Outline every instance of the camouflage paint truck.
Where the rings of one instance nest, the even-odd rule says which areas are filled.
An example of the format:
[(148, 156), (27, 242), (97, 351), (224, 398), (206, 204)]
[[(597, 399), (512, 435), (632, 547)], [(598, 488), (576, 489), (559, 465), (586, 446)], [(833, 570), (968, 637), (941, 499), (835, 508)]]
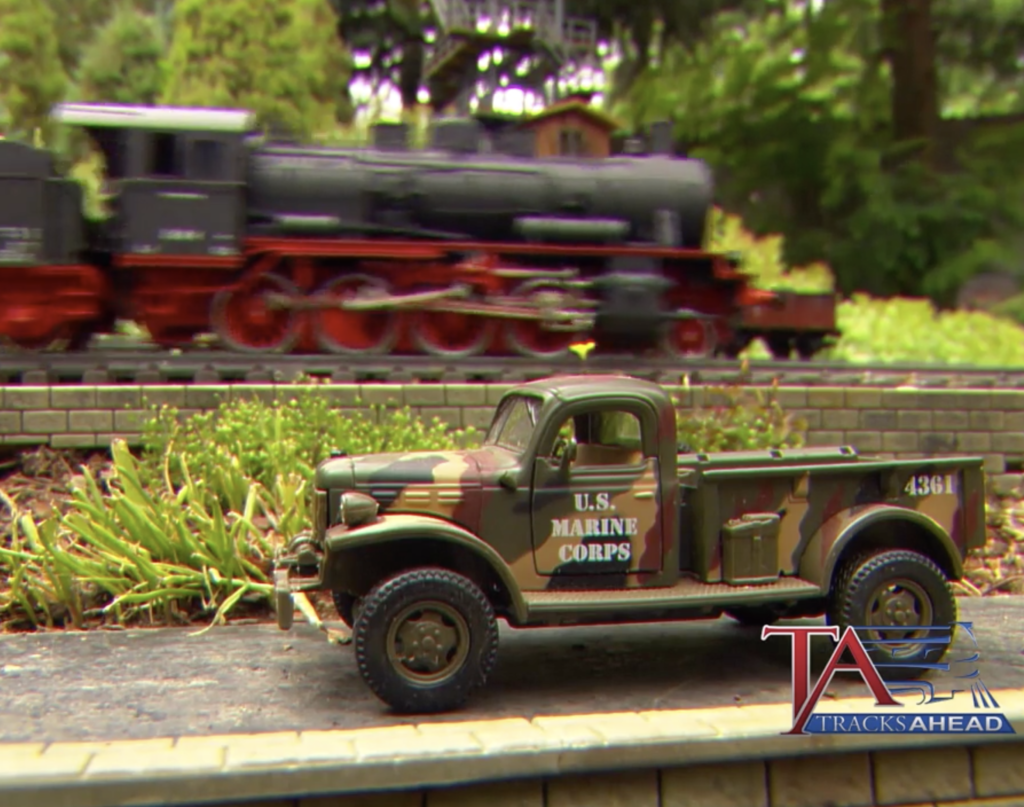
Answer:
[(352, 630), (359, 670), (369, 688), (385, 703), (407, 714), (456, 709), (485, 682), (496, 661), (499, 618), (516, 627), (626, 623), (730, 616), (746, 624), (822, 615), (838, 626), (878, 626), (877, 637), (900, 642), (900, 657), (914, 665), (939, 660), (946, 649), (922, 642), (921, 626), (950, 625), (958, 614), (950, 582), (962, 576), (965, 554), (985, 541), (982, 458), (879, 459), (860, 455), (851, 447), (680, 454), (674, 401), (660, 385), (624, 376), (564, 376), (518, 385), (502, 396), (483, 445), (472, 450), (331, 457), (316, 469), (312, 531), (296, 538), (274, 568), (279, 627), (292, 626), (295, 592), (331, 591), (340, 617)]

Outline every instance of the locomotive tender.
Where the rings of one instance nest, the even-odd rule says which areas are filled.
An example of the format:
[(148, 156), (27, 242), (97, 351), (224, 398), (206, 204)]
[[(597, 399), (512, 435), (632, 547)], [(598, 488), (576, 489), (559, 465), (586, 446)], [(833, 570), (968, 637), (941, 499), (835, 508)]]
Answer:
[[(418, 152), (385, 139), (382, 127), (372, 148), (339, 148), (274, 142), (259, 134), (249, 111), (63, 103), (53, 110), (56, 121), (83, 129), (105, 158), (109, 216), (97, 224), (83, 219), (81, 186), (59, 175), (49, 152), (11, 141), (0, 141), (0, 302), (0, 335), (27, 349), (40, 349), (57, 341), (79, 347), (120, 318), (138, 322), (160, 346), (179, 347), (212, 330), (228, 348), (238, 351), (425, 354), (451, 358), (509, 354), (554, 359), (578, 341), (595, 340), (599, 350), (662, 350), (671, 355), (735, 354), (755, 335), (768, 334), (770, 344), (811, 352), (835, 328), (829, 312), (819, 323), (779, 316), (801, 300), (753, 290), (733, 259), (702, 250), (714, 186), (705, 164), (666, 153), (601, 159), (536, 158), (514, 144), (496, 147), (473, 120), (440, 120), (433, 126), (431, 147)], [(822, 299), (807, 296), (810, 312)]]

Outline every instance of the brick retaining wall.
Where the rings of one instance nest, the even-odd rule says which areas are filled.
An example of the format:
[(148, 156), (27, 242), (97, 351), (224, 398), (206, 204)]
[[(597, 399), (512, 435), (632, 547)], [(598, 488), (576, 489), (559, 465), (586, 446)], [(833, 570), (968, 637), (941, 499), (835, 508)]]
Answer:
[[(898, 456), (965, 453), (985, 456), (990, 473), (1019, 472), (1024, 466), (1024, 391), (980, 389), (969, 390), (851, 387), (789, 387), (776, 390), (781, 406), (806, 420), (810, 445), (851, 444), (864, 452)], [(136, 443), (150, 404), (167, 404), (188, 412), (210, 408), (228, 397), (257, 396), (269, 401), (305, 388), (297, 385), (251, 384), (210, 385), (0, 386), (0, 440), (8, 446), (48, 445), (65, 448), (105, 447), (114, 435)], [(408, 406), (425, 418), (437, 417), (455, 426), (486, 427), (494, 404), (509, 385), (420, 383), (416, 384), (355, 384), (319, 385), (314, 388), (337, 404), (341, 412), (370, 404)], [(713, 388), (695, 387), (689, 389), (671, 388), (683, 406), (714, 405), (716, 397)]]

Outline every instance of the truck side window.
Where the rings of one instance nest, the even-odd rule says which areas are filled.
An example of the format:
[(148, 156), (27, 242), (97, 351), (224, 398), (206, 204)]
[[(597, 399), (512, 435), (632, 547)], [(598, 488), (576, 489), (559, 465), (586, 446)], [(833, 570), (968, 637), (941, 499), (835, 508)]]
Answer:
[(642, 465), (644, 459), (639, 418), (633, 413), (622, 410), (604, 410), (577, 415), (573, 420), (573, 432), (578, 445), (575, 466)]

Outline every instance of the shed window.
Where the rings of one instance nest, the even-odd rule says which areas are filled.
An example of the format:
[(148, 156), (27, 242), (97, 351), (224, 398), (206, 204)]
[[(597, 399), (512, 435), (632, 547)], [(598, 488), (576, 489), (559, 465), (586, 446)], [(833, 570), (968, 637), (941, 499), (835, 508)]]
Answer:
[(586, 153), (584, 136), (582, 130), (575, 128), (563, 128), (559, 133), (559, 151), (562, 156), (582, 156)]

